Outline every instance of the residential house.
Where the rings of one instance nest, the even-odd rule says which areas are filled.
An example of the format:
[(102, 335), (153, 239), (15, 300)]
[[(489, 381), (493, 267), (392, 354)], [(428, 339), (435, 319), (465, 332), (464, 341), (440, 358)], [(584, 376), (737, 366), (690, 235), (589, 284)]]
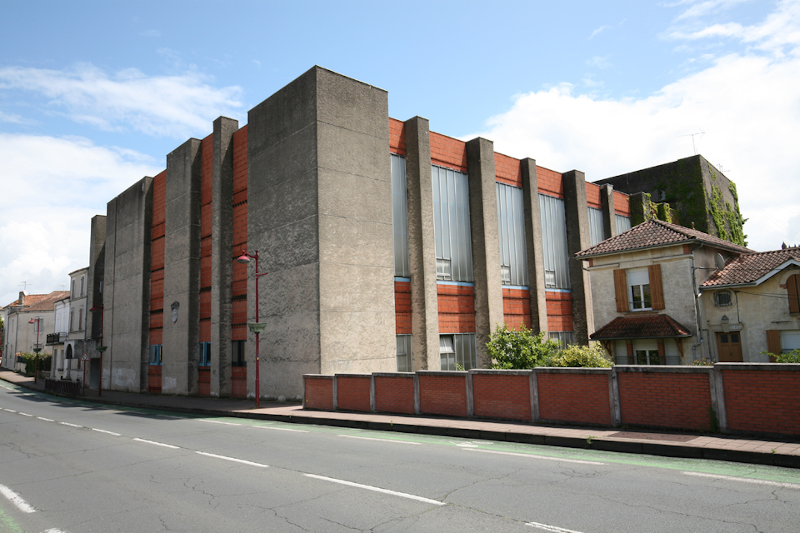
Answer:
[(18, 299), (4, 307), (7, 316), (6, 325), (4, 354), (8, 354), (2, 361), (2, 367), (14, 370), (15, 364), (14, 354), (22, 352), (33, 352), (34, 347), (38, 345), (43, 348), (42, 354), (53, 353), (45, 347), (47, 332), (54, 329), (54, 306), (56, 302), (68, 296), (68, 291), (54, 291), (48, 294), (29, 295), (24, 291), (20, 291)]
[(755, 253), (746, 253), (729, 259), (723, 269), (715, 272), (701, 284), (701, 304), (705, 326), (708, 330), (711, 353), (714, 360), (768, 362), (768, 357), (761, 352), (777, 353), (800, 349), (800, 247), (791, 247), (786, 249)]
[(54, 325), (53, 332), (47, 335), (46, 345), (51, 347), (53, 357), (51, 371), (51, 376), (55, 379), (65, 379), (65, 343), (69, 334), (69, 320), (70, 298), (69, 296), (55, 302), (54, 307)]
[(576, 254), (590, 274), (595, 329), (590, 338), (601, 343), (619, 364), (690, 364), (693, 360), (712, 357), (714, 353), (702, 315), (699, 286), (720, 266), (721, 261), (732, 259), (752, 251), (746, 248), (700, 231), (653, 219)]

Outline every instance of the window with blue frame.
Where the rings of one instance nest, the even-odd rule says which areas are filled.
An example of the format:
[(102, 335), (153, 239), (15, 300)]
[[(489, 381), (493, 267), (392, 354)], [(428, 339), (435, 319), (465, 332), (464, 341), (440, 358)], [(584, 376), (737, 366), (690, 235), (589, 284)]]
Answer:
[(210, 366), (211, 348), (211, 342), (199, 342), (199, 366), (203, 367), (206, 366)]
[(149, 345), (149, 364), (159, 366), (157, 365), (162, 365), (162, 345)]

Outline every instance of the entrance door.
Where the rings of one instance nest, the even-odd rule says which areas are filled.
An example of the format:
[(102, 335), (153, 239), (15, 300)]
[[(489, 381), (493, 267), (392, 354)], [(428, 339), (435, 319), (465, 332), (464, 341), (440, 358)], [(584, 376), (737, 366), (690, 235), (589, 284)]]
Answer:
[(719, 358), (719, 362), (743, 362), (740, 333), (736, 332), (732, 332), (728, 333), (717, 333), (717, 339)]
[(100, 358), (92, 358), (90, 361), (90, 380), (89, 387), (92, 389), (97, 389), (99, 385), (100, 367)]

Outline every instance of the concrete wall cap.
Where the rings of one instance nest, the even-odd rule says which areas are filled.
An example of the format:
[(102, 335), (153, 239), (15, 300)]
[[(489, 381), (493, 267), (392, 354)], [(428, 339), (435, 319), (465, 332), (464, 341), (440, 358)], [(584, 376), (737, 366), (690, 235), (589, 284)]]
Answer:
[(415, 374), (412, 372), (377, 372), (372, 374), (375, 377), (383, 377), (404, 378), (413, 378)]
[(618, 365), (615, 367), (617, 372), (642, 373), (694, 373), (707, 374), (713, 372), (713, 367), (709, 366), (658, 366), (636, 365)]
[(371, 378), (372, 374), (368, 373), (337, 373), (336, 372), (335, 377), (352, 377), (367, 378)]
[(440, 376), (445, 376), (466, 377), (469, 373), (466, 371), (448, 371), (426, 370), (421, 370), (416, 373), (421, 376), (425, 375)]
[(334, 377), (333, 375), (313, 374), (304, 374), (304, 379), (328, 379), (332, 380)]
[(780, 371), (796, 372), (800, 371), (800, 364), (794, 363), (717, 363), (713, 366), (722, 370), (745, 371)]
[(594, 368), (572, 367), (537, 367), (533, 371), (538, 374), (554, 373), (589, 374), (609, 374), (613, 370), (610, 368)]
[(500, 375), (530, 375), (533, 371), (530, 369), (472, 369), (468, 371), (471, 374)]

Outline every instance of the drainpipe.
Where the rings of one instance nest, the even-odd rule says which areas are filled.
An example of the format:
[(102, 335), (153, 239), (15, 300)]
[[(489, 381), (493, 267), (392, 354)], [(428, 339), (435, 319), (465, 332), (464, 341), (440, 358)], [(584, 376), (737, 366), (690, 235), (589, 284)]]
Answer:
[(695, 264), (694, 251), (703, 247), (705, 243), (700, 243), (700, 246), (691, 251), (692, 271), (692, 278), (693, 296), (695, 305), (696, 317), (696, 328), (699, 338), (699, 342), (698, 342), (692, 346), (692, 352), (693, 360), (697, 360), (696, 352), (697, 348), (703, 344), (705, 339), (703, 337), (701, 326), (700, 306), (699, 303), (696, 274), (697, 268)]

